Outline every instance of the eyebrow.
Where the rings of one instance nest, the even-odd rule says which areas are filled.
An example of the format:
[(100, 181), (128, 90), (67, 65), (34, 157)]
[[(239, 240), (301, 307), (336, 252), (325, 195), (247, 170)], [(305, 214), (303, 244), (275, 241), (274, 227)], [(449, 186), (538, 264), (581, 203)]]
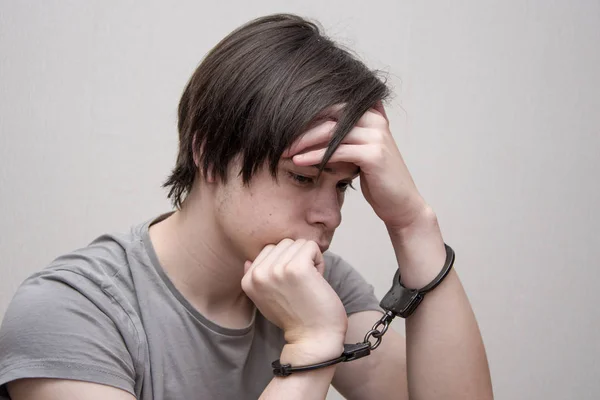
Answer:
[[(335, 174), (336, 172), (336, 170), (332, 168), (328, 167), (324, 167), (326, 168), (323, 168), (323, 171), (328, 173)], [(355, 171), (352, 175), (352, 177), (356, 177), (360, 172), (360, 167), (357, 167)], [(312, 167), (317, 169), (318, 171), (319, 167), (318, 165), (314, 165), (310, 167)]]

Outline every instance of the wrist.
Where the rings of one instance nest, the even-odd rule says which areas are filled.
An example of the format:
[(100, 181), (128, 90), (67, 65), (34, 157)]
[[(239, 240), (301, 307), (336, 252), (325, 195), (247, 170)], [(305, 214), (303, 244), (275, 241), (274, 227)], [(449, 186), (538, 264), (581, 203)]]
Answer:
[(316, 337), (310, 340), (292, 343), (287, 343), (283, 348), (280, 358), (281, 364), (290, 364), (293, 366), (301, 366), (324, 362), (338, 357), (345, 351), (343, 346), (344, 342), (344, 338), (318, 338)]
[(430, 205), (417, 193), (404, 200), (396, 206), (389, 207), (386, 214), (380, 215), (380, 217), (388, 229), (401, 232), (410, 229), (412, 226), (421, 224), (424, 219), (430, 218), (435, 215)]
[(436, 213), (434, 211), (431, 206), (424, 202), (409, 218), (404, 219), (402, 223), (390, 222), (385, 222), (386, 227), (390, 235), (394, 236), (401, 240), (409, 240), (416, 235), (422, 235), (426, 233), (439, 232), (439, 227)]
[(409, 225), (400, 227), (396, 226), (387, 226), (399, 266), (402, 284), (409, 288), (418, 289), (428, 284), (438, 275), (444, 264), (446, 253), (443, 239), (436, 215), (428, 205), (417, 218)]

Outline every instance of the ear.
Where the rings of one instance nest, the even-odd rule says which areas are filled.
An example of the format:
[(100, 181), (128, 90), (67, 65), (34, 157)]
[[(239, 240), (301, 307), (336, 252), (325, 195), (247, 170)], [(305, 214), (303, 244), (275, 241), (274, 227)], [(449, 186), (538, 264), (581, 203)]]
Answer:
[(215, 180), (214, 176), (215, 175), (209, 172), (206, 177), (207, 184), (208, 183), (215, 183), (216, 180)]
[(194, 135), (192, 141), (192, 150), (193, 160), (195, 165), (198, 170), (199, 168), (199, 153), (200, 149), (197, 148), (197, 133), (194, 133)]
[[(198, 139), (197, 133), (194, 133), (194, 136), (192, 140), (192, 153), (194, 163), (199, 173), (200, 172), (201, 174), (200, 167), (200, 154), (202, 150), (198, 148), (197, 143), (197, 137)], [(206, 177), (206, 181), (209, 183), (214, 183), (215, 181), (213, 174), (208, 173)]]

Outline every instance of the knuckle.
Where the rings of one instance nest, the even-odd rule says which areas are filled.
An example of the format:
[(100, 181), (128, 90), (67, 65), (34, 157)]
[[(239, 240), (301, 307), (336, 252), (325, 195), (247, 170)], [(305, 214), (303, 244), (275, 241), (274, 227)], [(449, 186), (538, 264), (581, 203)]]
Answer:
[(302, 263), (296, 263), (294, 264), (288, 264), (285, 269), (285, 273), (284, 274), (287, 279), (290, 279), (294, 281), (298, 281), (302, 279), (305, 275), (307, 270)]
[(247, 275), (242, 279), (241, 284), (242, 290), (247, 294), (252, 292), (252, 282), (251, 278)]
[(378, 113), (376, 113), (374, 117), (374, 121), (375, 120), (377, 125), (382, 126), (386, 126), (388, 125), (388, 121), (387, 120), (384, 116)]
[(278, 245), (288, 245), (293, 243), (293, 240), (289, 238), (285, 238), (281, 240)]
[(335, 128), (337, 124), (336, 121), (330, 120), (329, 120), (323, 123), (323, 129), (327, 131), (331, 131)]
[(259, 254), (256, 258), (255, 261), (257, 260), (261, 260), (266, 257), (266, 255), (276, 246), (272, 244), (269, 244), (262, 249)]
[(286, 269), (284, 265), (273, 270), (272, 275), (272, 277), (273, 281), (277, 283), (284, 282), (286, 278)]
[(380, 144), (384, 143), (385, 137), (385, 135), (383, 131), (379, 129), (378, 129), (374, 131), (372, 135), (371, 135), (373, 139), (372, 139), (374, 143)]
[(377, 162), (378, 161), (383, 160), (385, 153), (383, 146), (379, 145), (375, 146), (373, 146), (370, 151), (372, 159)]
[(262, 288), (266, 287), (270, 279), (270, 275), (267, 270), (263, 269), (256, 269), (253, 271), (252, 278), (253, 284), (257, 286)]
[(304, 244), (311, 250), (318, 250), (319, 248), (318, 244), (314, 241), (313, 240), (309, 240)]

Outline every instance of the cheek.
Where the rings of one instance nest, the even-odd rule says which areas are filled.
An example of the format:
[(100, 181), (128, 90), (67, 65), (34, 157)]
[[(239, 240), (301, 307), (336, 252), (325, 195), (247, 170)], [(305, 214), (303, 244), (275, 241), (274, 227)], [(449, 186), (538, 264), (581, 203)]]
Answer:
[(304, 215), (303, 202), (298, 198), (283, 196), (278, 195), (277, 191), (272, 191), (270, 196), (262, 196), (255, 198), (253, 206), (253, 214), (250, 218), (254, 221), (253, 235), (254, 234), (263, 239), (269, 239), (269, 243), (280, 240), (290, 235), (294, 228), (304, 220)]
[(261, 243), (276, 243), (285, 238), (296, 238), (305, 236), (307, 232), (311, 230), (310, 224), (307, 222), (310, 208), (314, 201), (314, 196), (306, 191), (297, 191), (298, 193), (288, 190), (273, 190), (272, 195), (267, 198), (263, 198), (260, 204), (260, 213), (262, 217), (254, 233)]
[(221, 193), (219, 211), (225, 233), (232, 241), (238, 250), (249, 259), (254, 259), (267, 244), (278, 243), (282, 238), (304, 236), (309, 228), (307, 218), (311, 206), (315, 203), (314, 193), (288, 185), (283, 181), (278, 185), (270, 177), (256, 177), (248, 188), (240, 185), (234, 187), (230, 186)]
[(256, 258), (266, 245), (279, 243), (282, 239), (295, 236), (294, 231), (298, 227), (298, 223), (294, 223), (287, 215), (284, 217), (283, 212), (275, 207), (254, 207), (254, 214), (242, 216), (245, 221), (243, 226), (239, 226), (241, 221), (232, 221), (238, 225), (236, 236), (237, 241), (244, 250), (246, 257), (251, 260)]

